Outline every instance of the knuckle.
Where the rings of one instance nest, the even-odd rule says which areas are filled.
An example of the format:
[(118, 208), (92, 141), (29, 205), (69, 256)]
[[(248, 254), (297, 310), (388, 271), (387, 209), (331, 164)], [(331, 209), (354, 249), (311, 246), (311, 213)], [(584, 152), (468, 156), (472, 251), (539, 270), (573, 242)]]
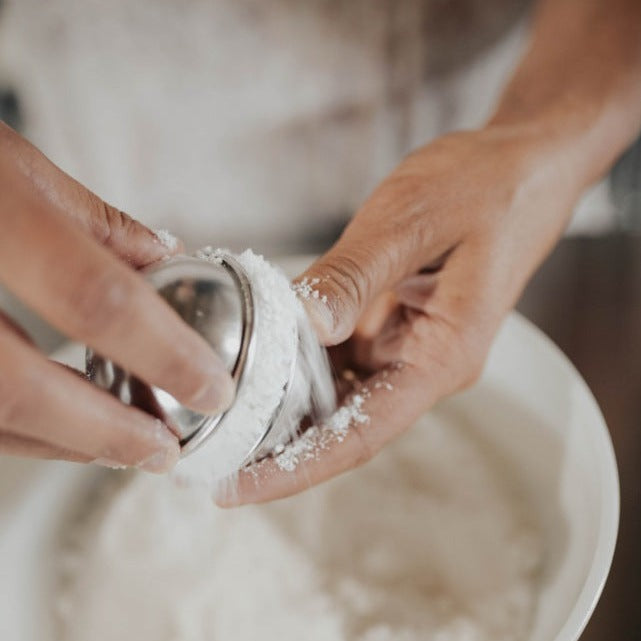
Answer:
[(343, 254), (334, 258), (328, 266), (326, 274), (331, 280), (341, 298), (352, 301), (355, 306), (361, 309), (365, 298), (365, 294), (364, 290), (366, 286), (367, 280), (364, 268), (356, 258), (345, 254)]
[(130, 216), (105, 202), (99, 198), (91, 195), (90, 209), (94, 226), (94, 234), (100, 243), (106, 246), (110, 246), (115, 239), (121, 237), (126, 237), (135, 228), (136, 223)]

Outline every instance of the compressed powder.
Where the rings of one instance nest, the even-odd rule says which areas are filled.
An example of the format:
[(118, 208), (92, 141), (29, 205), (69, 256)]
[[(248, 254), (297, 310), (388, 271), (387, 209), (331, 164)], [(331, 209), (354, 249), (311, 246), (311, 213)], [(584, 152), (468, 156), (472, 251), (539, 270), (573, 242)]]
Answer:
[(227, 251), (204, 248), (195, 255), (204, 260), (220, 262), (230, 255), (238, 261), (249, 278), (256, 312), (253, 363), (241, 380), (234, 403), (213, 434), (201, 447), (180, 461), (172, 475), (182, 483), (199, 484), (215, 491), (242, 467), (251, 451), (265, 432), (267, 426), (277, 417), (269, 439), (264, 445), (273, 447), (287, 443), (296, 432), (303, 417), (310, 413), (319, 416), (328, 414), (334, 407), (334, 388), (325, 350), (320, 346), (302, 305), (288, 280), (281, 271), (250, 250), (234, 255)]
[(178, 489), (165, 479), (140, 474), (127, 486), (101, 501), (93, 500), (85, 519), (69, 528), (75, 540), (65, 544), (58, 591), (59, 640), (72, 641), (405, 641), (524, 641), (536, 606), (537, 574), (541, 557), (540, 536), (529, 505), (511, 489), (517, 484), (467, 426), (436, 412), (362, 468), (285, 501), (233, 510), (214, 508), (207, 492)]

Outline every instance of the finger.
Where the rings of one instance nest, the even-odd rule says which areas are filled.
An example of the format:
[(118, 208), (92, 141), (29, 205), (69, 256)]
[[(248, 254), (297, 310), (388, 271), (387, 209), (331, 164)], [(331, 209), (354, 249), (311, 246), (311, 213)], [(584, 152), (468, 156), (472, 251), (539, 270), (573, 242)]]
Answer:
[[(391, 326), (373, 341), (373, 362), (383, 363), (402, 362), (400, 369), (389, 365), (364, 383), (362, 414), (368, 417), (366, 421), (352, 420), (350, 428), (343, 433), (321, 427), (307, 436), (308, 442), (297, 443), (293, 449), (297, 465), (288, 466), (288, 457), (265, 460), (240, 473), (237, 495), (219, 496), (219, 502), (224, 505), (266, 501), (291, 495), (362, 464), (369, 460), (391, 440), (404, 432), (418, 417), (438, 400), (470, 385), (480, 376), (493, 330), (489, 327), (464, 322), (460, 317), (461, 328), (448, 315), (439, 315), (430, 305), (433, 289), (428, 286), (423, 288), (432, 316), (406, 307), (398, 325)], [(457, 297), (451, 304), (457, 307)]]
[(331, 345), (339, 343), (351, 335), (359, 319), (375, 298), (406, 276), (437, 260), (451, 249), (447, 235), (431, 228), (428, 215), (428, 204), (417, 188), (415, 180), (402, 175), (386, 180), (359, 211), (332, 248), (296, 280), (304, 285), (298, 288), (322, 343)]
[(0, 326), (3, 325), (10, 331), (14, 332), (20, 339), (28, 343), (33, 345), (35, 344), (31, 336), (12, 318), (7, 314), (4, 311), (0, 310)]
[(92, 460), (100, 459), (122, 464), (138, 466), (151, 471), (165, 471), (173, 466), (179, 455), (179, 446), (176, 438), (160, 421), (137, 409), (126, 406), (59, 365), (45, 358), (35, 349), (3, 325), (0, 329), (0, 424), (5, 430), (24, 438), (48, 443), (62, 450), (69, 450)]
[(237, 487), (216, 499), (219, 505), (226, 507), (249, 503), (259, 503), (290, 496), (363, 464), (373, 457), (390, 441), (402, 434), (438, 397), (438, 385), (411, 366), (389, 368), (369, 379), (359, 393), (363, 400), (357, 412), (350, 410), (350, 397), (344, 407), (353, 418), (345, 429), (322, 427), (315, 431), (307, 432), (293, 449), (291, 445), (280, 456), (265, 459), (240, 472)]
[(215, 413), (227, 406), (233, 397), (233, 384), (223, 364), (202, 337), (188, 327), (143, 278), (90, 238), (67, 218), (44, 207), (42, 200), (6, 185), (0, 185), (0, 210), (4, 230), (0, 237), (0, 279), (25, 303), (68, 336), (90, 346), (142, 379), (165, 390), (187, 406), (202, 412)]
[(335, 345), (349, 337), (366, 307), (394, 280), (401, 277), (409, 267), (401, 260), (396, 259), (396, 249), (390, 251), (386, 241), (377, 237), (366, 239), (360, 237), (358, 226), (349, 229), (331, 249), (298, 278), (298, 290), (303, 292), (303, 301), (321, 341), (327, 345)]
[(91, 461), (91, 458), (68, 449), (58, 447), (40, 440), (24, 437), (0, 429), (0, 455), (5, 456), (11, 456), (27, 458), (52, 459), (63, 460), (86, 463)]
[(425, 367), (439, 367), (444, 373), (449, 372), (464, 386), (477, 378), (481, 371), (492, 339), (511, 305), (505, 294), (513, 287), (510, 266), (494, 264), (476, 247), (469, 243), (451, 256), (443, 270), (436, 274), (416, 274), (402, 281), (394, 288), (401, 312), (395, 315), (394, 322), (386, 323), (372, 342), (370, 355), (372, 368), (395, 360), (423, 363)]
[(9, 184), (15, 189), (20, 185), (41, 201), (43, 207), (57, 209), (69, 217), (79, 229), (90, 235), (117, 255), (135, 267), (143, 266), (180, 251), (183, 246), (179, 243), (168, 242), (168, 237), (163, 233), (157, 234), (121, 211), (105, 202), (57, 167), (36, 148), (0, 121), (0, 154), (4, 159), (2, 169)]

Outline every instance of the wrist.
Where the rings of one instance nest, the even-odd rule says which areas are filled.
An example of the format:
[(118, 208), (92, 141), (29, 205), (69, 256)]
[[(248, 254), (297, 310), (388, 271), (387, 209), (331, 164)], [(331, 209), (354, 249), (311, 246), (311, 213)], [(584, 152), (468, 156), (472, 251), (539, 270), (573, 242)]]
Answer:
[(516, 173), (516, 181), (526, 191), (542, 189), (549, 194), (553, 194), (561, 202), (567, 203), (570, 209), (593, 180), (593, 169), (588, 159), (581, 157), (581, 152), (586, 153), (581, 135), (561, 126), (557, 121), (545, 119), (532, 119), (517, 121), (500, 118), (492, 118), (481, 131), (482, 135), (499, 144), (513, 166)]
[(536, 83), (524, 86), (526, 79), (517, 79), (507, 90), (493, 115), (486, 124), (487, 129), (508, 132), (533, 153), (563, 167), (564, 176), (579, 193), (604, 176), (627, 146), (635, 140), (641, 129), (641, 83), (638, 78), (612, 71), (609, 82), (603, 82), (600, 87), (568, 86), (553, 92), (529, 88)]

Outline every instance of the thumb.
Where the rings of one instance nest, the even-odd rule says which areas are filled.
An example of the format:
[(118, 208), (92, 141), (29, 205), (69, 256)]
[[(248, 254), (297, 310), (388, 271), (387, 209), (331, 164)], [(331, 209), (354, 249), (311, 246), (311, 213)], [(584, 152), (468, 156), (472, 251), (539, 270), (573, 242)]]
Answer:
[(294, 288), (304, 303), (311, 321), (322, 343), (326, 345), (333, 345), (344, 341), (352, 334), (361, 315), (378, 294), (387, 289), (404, 276), (409, 262), (403, 259), (400, 246), (395, 246), (391, 239), (372, 235), (371, 230), (366, 235), (352, 223), (333, 247), (306, 270), (295, 282)]

